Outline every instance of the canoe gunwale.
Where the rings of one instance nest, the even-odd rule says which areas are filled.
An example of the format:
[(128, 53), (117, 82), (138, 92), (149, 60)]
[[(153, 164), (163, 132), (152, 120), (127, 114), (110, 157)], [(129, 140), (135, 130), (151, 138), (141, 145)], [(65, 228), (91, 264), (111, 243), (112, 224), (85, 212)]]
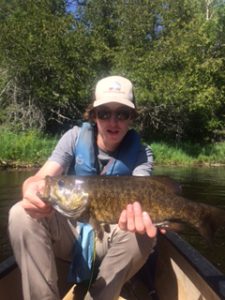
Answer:
[(11, 256), (9, 257), (0, 263), (0, 279), (1, 279), (11, 272), (12, 271), (17, 268), (17, 264), (15, 260), (14, 256)]
[(208, 260), (203, 255), (180, 236), (174, 232), (167, 232), (164, 236), (160, 235), (159, 239), (160, 238), (164, 238), (168, 240), (184, 259), (188, 261), (188, 262), (195, 270), (207, 283), (221, 299), (225, 299), (225, 275), (220, 271)]

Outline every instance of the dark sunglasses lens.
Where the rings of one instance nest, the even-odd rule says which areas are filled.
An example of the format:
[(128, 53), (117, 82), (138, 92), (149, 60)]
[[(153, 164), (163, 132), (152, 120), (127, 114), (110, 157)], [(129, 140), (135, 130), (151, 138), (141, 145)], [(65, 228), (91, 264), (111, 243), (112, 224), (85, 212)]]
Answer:
[(116, 112), (116, 118), (119, 120), (128, 120), (130, 117), (130, 111), (128, 110), (120, 110)]
[(100, 110), (98, 111), (97, 112), (97, 118), (101, 120), (106, 120), (110, 119), (111, 115), (111, 112), (107, 110)]
[(116, 119), (120, 121), (127, 120), (130, 118), (131, 114), (130, 110), (123, 109), (121, 110), (114, 111), (106, 110), (97, 110), (96, 114), (98, 119), (103, 120), (109, 120), (113, 114), (114, 117), (115, 116)]

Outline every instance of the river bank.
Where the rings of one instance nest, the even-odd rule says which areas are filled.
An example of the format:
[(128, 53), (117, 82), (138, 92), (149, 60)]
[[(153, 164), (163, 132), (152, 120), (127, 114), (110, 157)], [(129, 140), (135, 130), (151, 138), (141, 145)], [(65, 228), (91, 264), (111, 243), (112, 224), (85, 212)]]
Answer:
[[(17, 170), (28, 169), (26, 170), (33, 169), (37, 169), (41, 167), (42, 165), (43, 164), (22, 163), (15, 161), (16, 162), (11, 161), (9, 162), (0, 160), (0, 170), (17, 169)], [(205, 167), (214, 168), (221, 167), (225, 167), (225, 163), (195, 163), (191, 164), (188, 164), (189, 167), (197, 167), (201, 168)], [(179, 164), (175, 163), (165, 164), (154, 163), (154, 166), (158, 166), (163, 167), (161, 166), (170, 167), (181, 167), (186, 165), (184, 164)]]
[[(58, 136), (51, 136), (45, 135), (37, 131), (32, 131), (19, 133), (15, 133), (4, 130), (0, 132), (0, 168), (25, 168), (40, 167), (45, 161), (51, 153), (60, 137)], [(221, 142), (210, 144), (205, 144), (203, 145), (199, 144), (183, 143), (149, 142), (145, 141), (153, 150), (155, 165), (176, 166), (206, 166), (210, 167), (225, 166), (225, 142)]]

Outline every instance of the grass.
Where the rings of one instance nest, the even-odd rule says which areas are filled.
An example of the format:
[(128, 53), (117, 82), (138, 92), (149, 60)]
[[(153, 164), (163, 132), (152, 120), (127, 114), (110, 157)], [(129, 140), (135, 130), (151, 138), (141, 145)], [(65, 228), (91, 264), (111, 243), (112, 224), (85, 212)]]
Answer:
[[(37, 131), (31, 131), (17, 134), (3, 129), (0, 132), (0, 165), (11, 166), (27, 166), (42, 165), (43, 163), (48, 157), (56, 144), (58, 140), (58, 137), (52, 137), (44, 135)], [(199, 165), (225, 165), (225, 142), (216, 143), (207, 145), (185, 143), (174, 145), (162, 142), (155, 143), (150, 143), (154, 154), (154, 160), (156, 164), (167, 165), (180, 165), (184, 166)]]
[(0, 162), (4, 165), (12, 164), (16, 166), (19, 165), (41, 165), (47, 158), (50, 154), (56, 143), (58, 139), (55, 137), (51, 137), (44, 135), (37, 131), (31, 131), (18, 134), (4, 130), (0, 131)]
[(174, 145), (169, 144), (161, 142), (153, 143), (151, 145), (155, 158), (155, 162), (159, 164), (172, 165), (214, 165), (218, 164), (219, 165), (225, 165), (225, 142), (216, 143), (212, 144), (205, 145), (185, 143)]

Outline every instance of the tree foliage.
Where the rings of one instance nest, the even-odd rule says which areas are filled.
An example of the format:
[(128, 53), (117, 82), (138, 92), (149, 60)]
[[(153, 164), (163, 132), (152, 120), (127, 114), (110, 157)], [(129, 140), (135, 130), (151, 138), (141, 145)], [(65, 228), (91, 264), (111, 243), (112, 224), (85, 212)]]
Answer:
[[(225, 104), (224, 96), (225, 90), (224, 59), (225, 6), (223, 0), (142, 0), (138, 1), (126, 0), (108, 1), (104, 0), (70, 1), (55, 0), (23, 1), (15, 0), (7, 1), (0, 0), (0, 74), (0, 98), (0, 122), (13, 121), (14, 128), (23, 129), (34, 127), (52, 131), (56, 129), (56, 125), (71, 124), (80, 117), (85, 107), (90, 101), (93, 86), (99, 78), (109, 74), (120, 74), (128, 77), (134, 82), (136, 97), (140, 112), (139, 127), (146, 139), (168, 139), (200, 141), (224, 138)], [(75, 8), (72, 13), (70, 8)]]
[[(59, 1), (27, 1), (25, 5), (20, 5), (17, 0), (18, 8), (7, 16), (2, 23), (1, 40), (2, 63), (8, 71), (8, 88), (2, 100), (2, 106), (12, 107), (4, 111), (12, 114), (16, 113), (17, 109), (25, 110), (29, 109), (31, 113), (29, 118), (33, 118), (33, 112), (38, 110), (41, 117), (36, 119), (38, 127), (45, 128), (45, 125), (51, 126), (56, 121), (60, 124), (69, 120), (79, 117), (88, 97), (87, 91), (90, 86), (89, 79), (95, 74), (94, 61), (94, 56), (89, 56), (90, 51), (94, 52), (95, 50), (89, 38), (81, 24), (70, 15), (62, 11)], [(27, 121), (23, 118), (22, 126)], [(52, 9), (52, 7), (60, 7), (60, 9)], [(54, 2), (58, 4), (54, 6)], [(8, 120), (8, 114), (6, 116)]]

